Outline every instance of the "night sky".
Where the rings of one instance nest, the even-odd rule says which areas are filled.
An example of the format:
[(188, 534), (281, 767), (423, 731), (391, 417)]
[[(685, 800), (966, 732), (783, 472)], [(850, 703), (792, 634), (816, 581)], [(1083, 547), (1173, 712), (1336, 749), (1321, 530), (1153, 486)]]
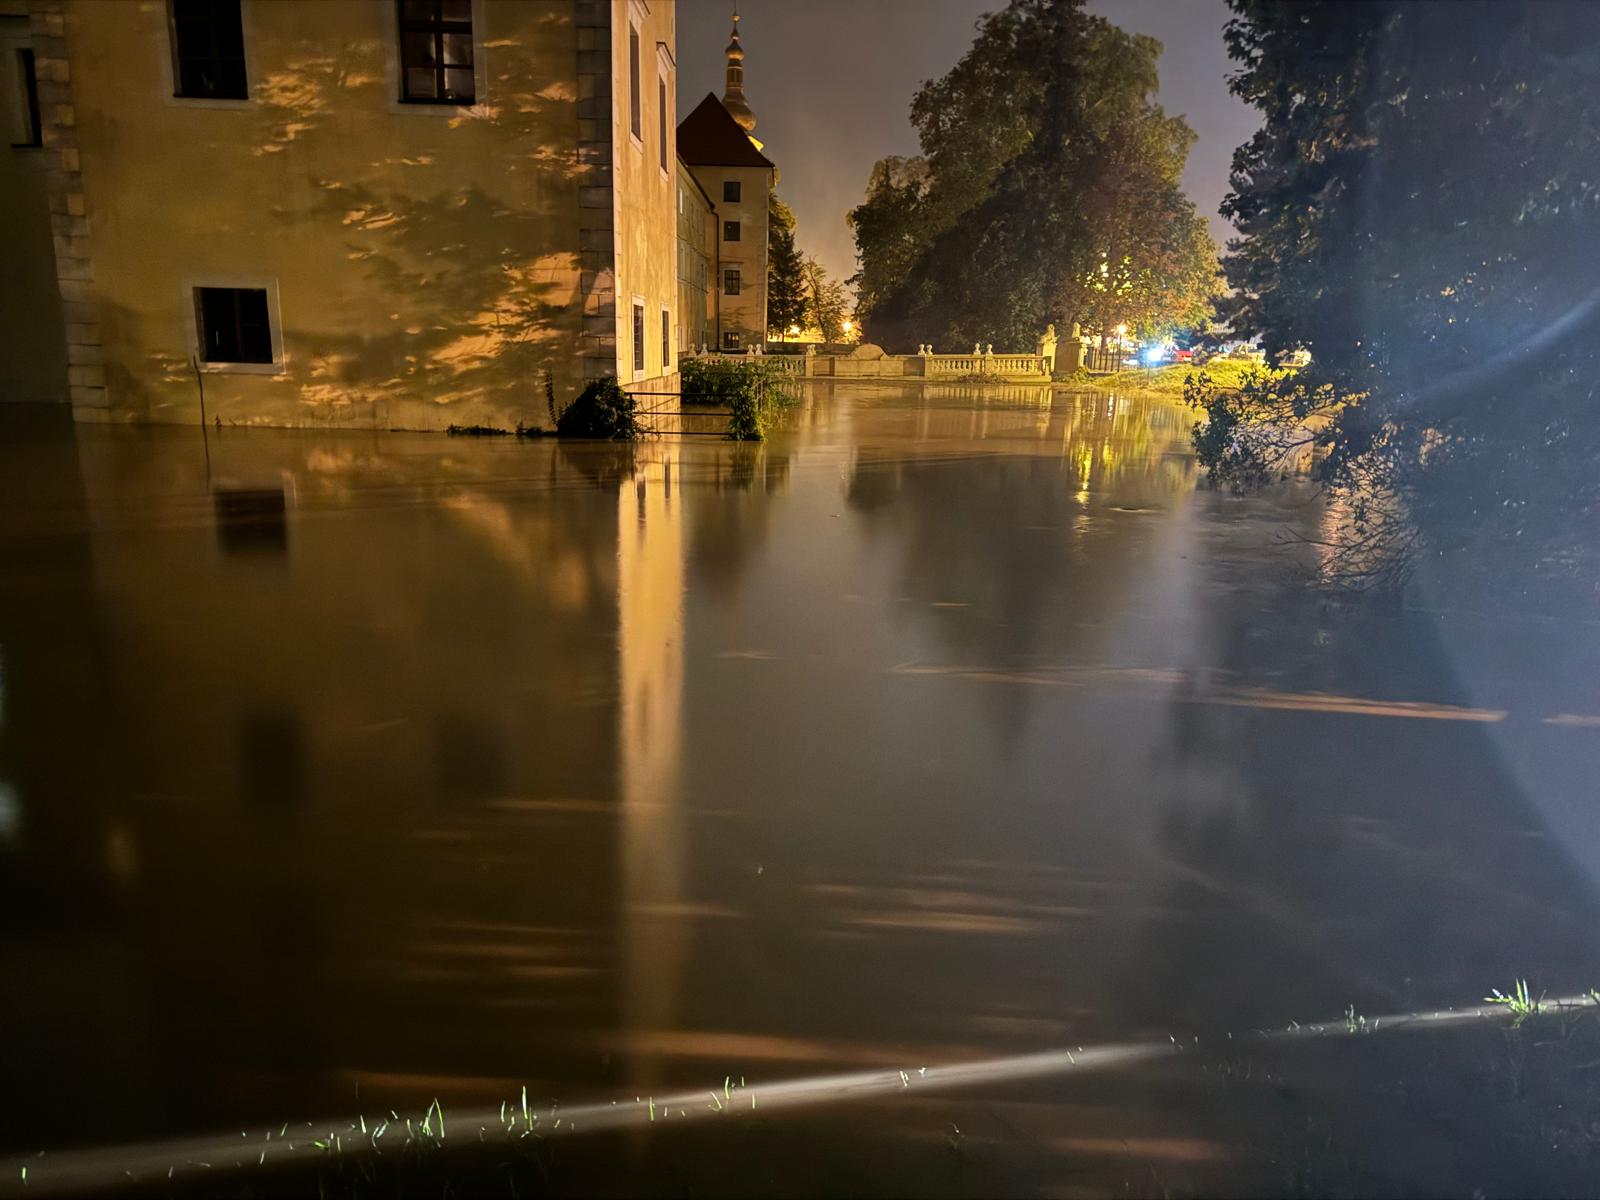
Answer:
[[(1006, 0), (740, 0), (741, 36), (746, 52), (746, 95), (757, 117), (756, 134), (780, 169), (779, 193), (796, 212), (799, 244), (841, 280), (854, 272), (854, 247), (844, 214), (862, 199), (871, 167), (881, 156), (918, 153), (908, 107), (918, 84), (946, 72), (970, 46), (977, 16), (1001, 7)], [(1164, 42), (1159, 99), (1169, 113), (1184, 114), (1199, 135), (1184, 178), (1187, 193), (1210, 218), (1213, 236), (1223, 243), (1229, 228), (1215, 211), (1226, 191), (1231, 152), (1257, 128), (1256, 114), (1228, 93), (1225, 80), (1231, 68), (1220, 34), (1228, 15), (1223, 0), (1090, 0), (1089, 8), (1130, 31), (1152, 35)], [(730, 0), (678, 0), (679, 117), (688, 113), (710, 90), (721, 96), (731, 9)]]

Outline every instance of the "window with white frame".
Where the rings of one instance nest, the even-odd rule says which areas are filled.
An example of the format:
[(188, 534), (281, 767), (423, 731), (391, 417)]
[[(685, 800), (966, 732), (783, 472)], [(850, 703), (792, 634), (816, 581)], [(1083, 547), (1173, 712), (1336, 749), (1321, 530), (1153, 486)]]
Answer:
[(642, 141), (642, 95), (640, 35), (637, 26), (629, 25), (629, 76), (630, 98), (630, 128), (633, 136)]
[(665, 76), (658, 76), (659, 165), (663, 173), (669, 169), (668, 150), (669, 131), (668, 120), (668, 90)]
[(187, 99), (245, 100), (248, 96), (241, 0), (169, 0), (168, 12), (172, 49), (174, 96)]
[(472, 0), (397, 0), (401, 103), (416, 104), (472, 105), (476, 98), (472, 11)]
[(266, 288), (214, 287), (201, 286), (194, 289), (198, 344), (202, 361), (208, 364), (270, 364), (275, 361), (268, 294)]
[(646, 329), (645, 306), (642, 301), (634, 300), (632, 308), (632, 320), (633, 342), (632, 349), (633, 369), (636, 374), (642, 374), (645, 369), (645, 349)]

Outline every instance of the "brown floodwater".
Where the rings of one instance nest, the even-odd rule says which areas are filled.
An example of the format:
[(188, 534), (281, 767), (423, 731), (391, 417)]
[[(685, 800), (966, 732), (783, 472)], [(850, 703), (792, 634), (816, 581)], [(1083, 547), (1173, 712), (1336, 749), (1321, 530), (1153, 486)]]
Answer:
[[(1421, 581), (1403, 604), (1348, 603), (1304, 583), (1331, 515), (1299, 484), (1251, 498), (1207, 490), (1189, 449), (1190, 412), (1159, 396), (817, 384), (787, 428), (759, 447), (694, 436), (627, 447), (404, 434), (75, 427), (34, 414), (0, 414), (0, 1152), (32, 1153), (423, 1105), (490, 1107), (518, 1091), (570, 1105), (912, 1064), (936, 1066), (1106, 1043), (1159, 1043), (1363, 1013), (1468, 1004), (1524, 975), (1554, 993), (1600, 984), (1600, 807), (1600, 636), (1592, 623), (1462, 611)], [(1094, 1081), (988, 1082), (979, 1097), (861, 1099), (848, 1110), (764, 1126), (758, 1154), (794, 1156), (787, 1174), (751, 1172), (713, 1188), (636, 1151), (588, 1168), (612, 1191), (1154, 1191), (1282, 1184), (1274, 1149), (1252, 1161), (1223, 1078), (1156, 1064)], [(1420, 1114), (1383, 1165), (1398, 1190), (1435, 1190), (1459, 1137)], [(1289, 1097), (1240, 1097), (1236, 1111), (1288, 1131), (1339, 1107), (1336, 1069), (1323, 1065)], [(827, 1144), (841, 1175), (820, 1174), (806, 1147)]]

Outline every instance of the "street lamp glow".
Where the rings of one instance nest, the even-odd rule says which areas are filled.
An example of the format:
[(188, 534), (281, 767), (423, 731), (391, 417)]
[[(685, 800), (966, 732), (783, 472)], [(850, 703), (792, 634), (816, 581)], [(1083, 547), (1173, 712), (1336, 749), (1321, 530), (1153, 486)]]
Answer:
[(851, 332), (853, 328), (853, 322), (848, 319), (844, 319), (842, 327), (844, 332), (847, 334)]

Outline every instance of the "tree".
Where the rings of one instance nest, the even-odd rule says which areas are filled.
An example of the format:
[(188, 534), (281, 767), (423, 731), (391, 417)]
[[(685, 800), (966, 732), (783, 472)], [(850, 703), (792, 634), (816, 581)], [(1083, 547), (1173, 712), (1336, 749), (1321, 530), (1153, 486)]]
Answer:
[(829, 279), (826, 271), (814, 257), (806, 256), (803, 262), (803, 271), (806, 283), (806, 301), (807, 323), (820, 333), (822, 340), (829, 343), (841, 341), (843, 334), (843, 323), (849, 312), (848, 296), (840, 282)]
[(887, 159), (875, 166), (865, 202), (849, 215), (858, 246), (861, 310), (875, 341), (1028, 344), (1047, 323), (1100, 329), (1124, 323), (1151, 331), (1198, 320), (1217, 291), (1215, 248), (1178, 182), (1194, 134), (1181, 119), (1168, 117), (1153, 103), (1159, 42), (1130, 34), (1083, 11), (1079, 0), (1013, 0), (1003, 11), (981, 18), (973, 47), (946, 77), (923, 86), (911, 105), (924, 156), (916, 160)]
[(1203, 461), (1218, 480), (1259, 484), (1296, 453), (1314, 452), (1315, 477), (1354, 514), (1338, 545), (1345, 566), (1368, 577), (1396, 578), (1419, 558), (1475, 570), (1522, 587), (1537, 577), (1600, 584), (1592, 533), (1600, 505), (1600, 415), (1593, 398), (1600, 386), (1600, 133), (1591, 108), (1600, 88), (1600, 8), (1586, 3), (1425, 5), (1315, 3), (1286, 6), (1265, 0), (1230, 0), (1236, 14), (1225, 35), (1239, 68), (1232, 88), (1265, 116), (1262, 131), (1236, 152), (1226, 212), (1240, 231), (1224, 267), (1234, 291), (1220, 309), (1236, 336), (1258, 338), (1273, 360), (1300, 346), (1310, 351), (1311, 364), (1293, 376), (1229, 394), (1200, 386), (1192, 395), (1207, 417), (1195, 436)]
[(801, 256), (796, 247), (794, 213), (775, 193), (769, 193), (768, 323), (770, 336), (782, 339), (791, 327), (803, 325), (806, 319), (807, 301), (807, 287)]
[(932, 177), (925, 158), (889, 157), (879, 161), (872, 170), (865, 201), (846, 216), (858, 244), (858, 270), (850, 281), (857, 290), (859, 310), (864, 314), (881, 309), (908, 275), (917, 260), (927, 249), (927, 228), (923, 218), (923, 203)]

